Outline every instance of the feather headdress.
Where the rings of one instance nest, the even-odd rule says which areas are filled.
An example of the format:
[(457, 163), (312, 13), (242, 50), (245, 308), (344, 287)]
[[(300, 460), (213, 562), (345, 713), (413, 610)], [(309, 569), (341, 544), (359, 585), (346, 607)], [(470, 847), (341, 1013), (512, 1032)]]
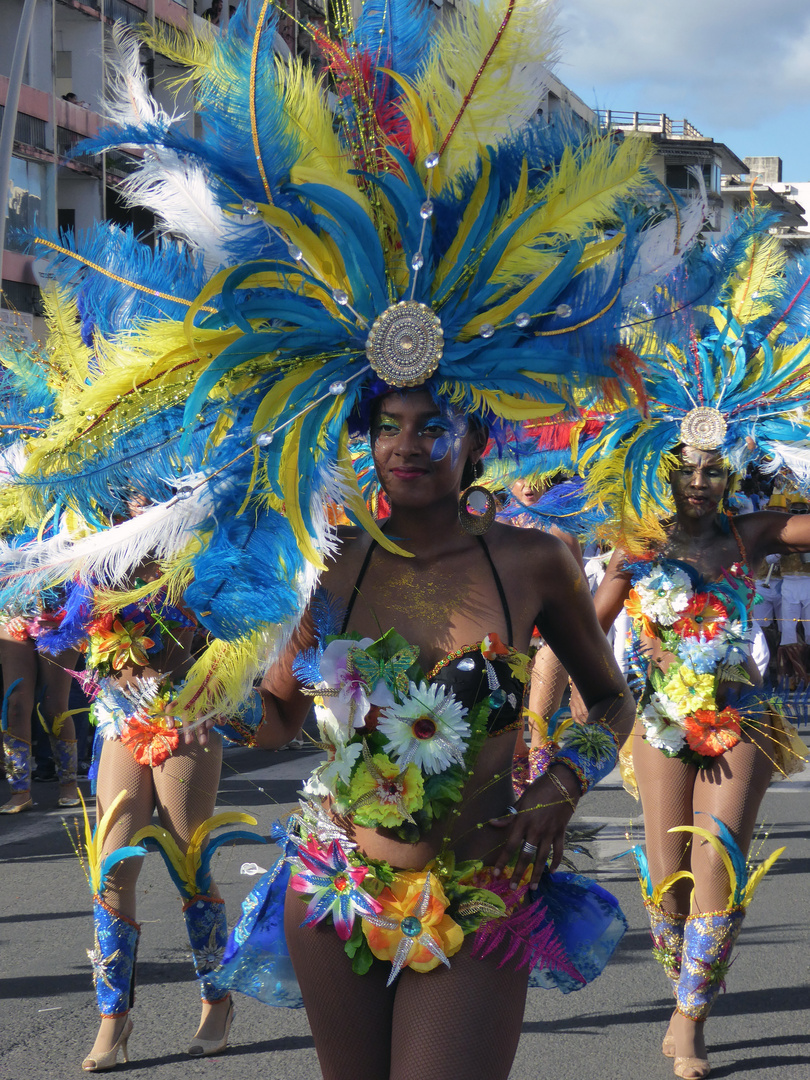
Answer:
[[(658, 519), (674, 511), (668, 481), (676, 450), (681, 444), (720, 451), (732, 471), (743, 474), (750, 463), (766, 471), (789, 470), (801, 490), (810, 488), (810, 461), (805, 450), (808, 428), (804, 412), (810, 404), (808, 302), (805, 294), (810, 276), (810, 267), (799, 264), (788, 267), (777, 238), (768, 232), (774, 216), (756, 206), (739, 215), (723, 243), (693, 259), (689, 271), (669, 282), (655, 308), (648, 304), (646, 318), (635, 312), (627, 331), (627, 343), (641, 360), (642, 385), (636, 390), (625, 386), (623, 407), (614, 400), (606, 403), (606, 421), (600, 436), (580, 456), (580, 466), (586, 470), (589, 495), (601, 505), (610, 505), (621, 525), (625, 542), (658, 536)], [(702, 294), (695, 297), (696, 281)]]
[[(611, 346), (619, 344), (620, 298), (635, 277), (649, 285), (658, 265), (668, 270), (677, 245), (641, 226), (646, 212), (635, 210), (650, 183), (642, 140), (618, 141), (560, 114), (553, 125), (537, 116), (546, 64), (556, 47), (548, 3), (538, 0), (490, 2), (443, 21), (417, 0), (369, 0), (357, 20), (339, 3), (329, 33), (310, 27), (335, 89), (333, 96), (302, 63), (273, 56), (275, 16), (265, 0), (254, 19), (244, 3), (221, 34), (158, 33), (151, 43), (187, 68), (203, 124), (199, 139), (151, 98), (130, 32), (116, 31), (111, 121), (81, 152), (135, 145), (144, 151), (143, 164), (126, 183), (126, 198), (151, 208), (169, 239), (149, 252), (134, 237), (107, 229), (78, 240), (40, 239), (62, 283), (60, 342), (74, 369), (60, 383), (53, 422), (28, 450), (25, 485), (28, 517), (36, 526), (68, 505), (77, 522), (50, 547), (8, 557), (17, 582), (63, 576), (88, 554), (99, 585), (118, 587), (149, 541), (163, 555), (162, 574), (150, 587), (183, 593), (203, 623), (235, 650), (220, 661), (240, 684), (280, 622), (290, 631), (335, 543), (334, 504), (391, 548), (366, 508), (349, 453), (349, 420), (386, 387), (422, 386), (461, 415), (477, 413), (497, 427), (554, 414), (600, 380), (616, 375)], [(146, 520), (128, 528), (112, 522), (105, 487), (115, 492), (126, 447), (130, 445), (135, 486), (154, 502)]]

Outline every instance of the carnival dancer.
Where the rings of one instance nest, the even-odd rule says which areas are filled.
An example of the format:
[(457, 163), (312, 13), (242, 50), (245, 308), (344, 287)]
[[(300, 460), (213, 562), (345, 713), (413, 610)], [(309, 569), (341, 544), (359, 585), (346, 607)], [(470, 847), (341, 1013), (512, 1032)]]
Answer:
[[(77, 782), (77, 744), (73, 714), (68, 708), (71, 679), (64, 669), (74, 665), (76, 654), (69, 651), (56, 657), (37, 650), (39, 637), (45, 641), (58, 622), (55, 612), (59, 608), (60, 594), (55, 590), (30, 597), (24, 612), (5, 611), (0, 618), (0, 665), (3, 671), (5, 691), (0, 716), (5, 772), (12, 797), (0, 807), (1, 814), (16, 814), (32, 809), (32, 723), (41, 723), (48, 735), (59, 785), (58, 807), (67, 808), (79, 806)], [(13, 330), (6, 328), (3, 333), (0, 357), (8, 357), (7, 364), (0, 367), (0, 404), (3, 420), (0, 430), (0, 440), (32, 425), (28, 408), (41, 415), (52, 402), (52, 395), (45, 394), (33, 401), (31, 391), (24, 395), (19, 390), (36, 366), (26, 354), (27, 348)], [(26, 458), (25, 441), (13, 438), (0, 454), (0, 488), (10, 489)], [(15, 512), (8, 516), (0, 515), (0, 529), (8, 541), (21, 542), (25, 532), (14, 533), (21, 525)]]
[[(633, 765), (644, 812), (646, 851), (641, 877), (657, 957), (670, 980), (677, 1004), (662, 1046), (679, 1077), (697, 1080), (709, 1074), (703, 1027), (723, 982), (752, 888), (746, 884), (745, 861), (760, 803), (770, 781), (804, 766), (807, 752), (767, 691), (750, 656), (756, 592), (755, 572), (766, 555), (806, 551), (810, 546), (807, 518), (764, 511), (730, 519), (723, 512), (724, 499), (749, 462), (792, 471), (797, 482), (808, 483), (803, 447), (807, 432), (794, 413), (807, 404), (808, 386), (803, 372), (810, 341), (802, 337), (801, 269), (785, 267), (765, 213), (755, 208), (739, 218), (726, 244), (708, 254), (703, 268), (716, 275), (709, 301), (661, 324), (636, 346), (646, 365), (643, 392), (627, 410), (613, 414), (595, 448), (587, 484), (615, 502), (623, 535), (595, 599), (600, 622), (606, 628), (625, 605), (649, 665), (632, 744)], [(667, 300), (679, 306), (678, 289)]]
[[(557, 419), (524, 424), (498, 453), (491, 452), (484, 460), (485, 485), (495, 492), (499, 505), (497, 520), (523, 528), (543, 529), (563, 542), (581, 570), (585, 570), (579, 536), (588, 534), (600, 518), (599, 514), (586, 510), (583, 480), (575, 475), (575, 446), (582, 449), (601, 426), (601, 420), (577, 416), (573, 419)], [(519, 731), (516, 743), (513, 778), (516, 796), (520, 796), (529, 784), (539, 776), (553, 755), (555, 741), (549, 734), (550, 721), (561, 705), (569, 683), (567, 672), (543, 639), (535, 634), (532, 640), (533, 657), (528, 695), (524, 701), (529, 743)]]
[[(310, 69), (272, 57), (275, 20), (243, 3), (223, 36), (155, 35), (151, 45), (190, 69), (205, 133), (198, 141), (148, 95), (137, 39), (118, 29), (114, 37), (112, 122), (84, 150), (140, 145), (144, 160), (127, 185), (127, 197), (155, 212), (170, 240), (152, 252), (109, 227), (80, 242), (40, 239), (63, 286), (56, 323), (73, 372), (86, 363), (29, 466), (30, 515), (38, 524), (67, 486), (81, 516), (56, 543), (3, 554), (8, 579), (33, 587), (73, 575), (130, 593), (114, 609), (166, 599), (194, 616), (216, 638), (172, 694), (171, 714), (198, 728), (240, 706), (269, 659), (283, 658), (264, 697), (263, 745), (287, 741), (303, 719), (302, 684), (337, 706), (321, 731), (335, 756), (311, 787), (355, 835), (313, 810), (284, 832), (285, 860), (265, 888), (272, 922), (291, 867), (286, 933), (326, 1074), (456, 1076), (466, 1069), (506, 1077), (519, 1033), (529, 966), (542, 967), (541, 979), (573, 989), (601, 970), (624, 926), (614, 900), (589, 881), (544, 876), (546, 855), (556, 864), (575, 799), (611, 767), (633, 711), (578, 572), (554, 538), (495, 525), (490, 540), (477, 541), (458, 525), (458, 494), (465, 524), (480, 529), (468, 483), (488, 428), (497, 438), (520, 421), (554, 414), (574, 402), (575, 391), (625, 374), (619, 345), (621, 294), (648, 295), (677, 263), (703, 223), (700, 202), (671, 217), (641, 209), (650, 184), (646, 146), (537, 116), (555, 37), (548, 4), (482, 5), (440, 21), (429, 4), (367, 3), (357, 21), (342, 3), (329, 30), (311, 29), (340, 99), (338, 111)], [(508, 816), (513, 736), (526, 646), (536, 624), (569, 669), (590, 708), (589, 724), (567, 735), (553, 763)], [(393, 510), (384, 528), (368, 514), (349, 461), (349, 419), (374, 442), (376, 468)], [(128, 468), (152, 503), (139, 517), (88, 536), (88, 524)], [(312, 600), (319, 574), (346, 605), (361, 590), (334, 647), (329, 605)], [(251, 986), (278, 982), (274, 959), (254, 956)], [(119, 1015), (93, 1053), (112, 1055), (128, 1026)], [(369, 1041), (345, 1040), (359, 1012), (368, 1014)], [(147, 555), (156, 561), (156, 576), (133, 589), (132, 581)], [(330, 513), (341, 505), (359, 531), (339, 534)], [(69, 336), (92, 323), (95, 349)], [(289, 673), (300, 647), (316, 649), (301, 659), (301, 683)], [(314, 895), (308, 914), (297, 892)]]
[(43, 611), (29, 616), (16, 615), (0, 621), (0, 659), (6, 684), (2, 710), (2, 738), (6, 776), (12, 797), (0, 807), (1, 814), (16, 814), (34, 808), (31, 790), (32, 768), (32, 722), (41, 722), (49, 737), (59, 785), (58, 806), (64, 808), (79, 807), (77, 780), (77, 744), (72, 713), (68, 709), (71, 678), (64, 669), (74, 666), (76, 654), (69, 651), (54, 657), (37, 650), (37, 639), (50, 625), (49, 612)]
[[(459, 495), (484, 447), (483, 429), (436, 404), (428, 391), (384, 394), (373, 407), (372, 444), (376, 469), (392, 510), (384, 526), (415, 558), (388, 551), (360, 530), (347, 530), (341, 554), (321, 581), (327, 599), (314, 605), (284, 664), (270, 671), (264, 686), (265, 718), (257, 733), (258, 745), (281, 746), (311, 704), (301, 685), (317, 696), (321, 737), (330, 744), (329, 762), (314, 773), (306, 791), (318, 804), (282, 837), (288, 858), (251, 897), (216, 982), (251, 992), (263, 974), (250, 935), (265, 937), (264, 968), (274, 980), (268, 926), (284, 905), (284, 931), (325, 1077), (458, 1076), (473, 1070), (489, 1077), (507, 1077), (519, 1038), (530, 968), (538, 961), (540, 983), (576, 988), (597, 973), (618, 938), (620, 921), (607, 895), (583, 878), (544, 875), (546, 859), (559, 864), (567, 821), (582, 792), (615, 764), (617, 744), (634, 710), (606, 642), (593, 621), (590, 598), (577, 565), (560, 542), (544, 533), (493, 524), (459, 508)], [(535, 624), (565, 664), (592, 708), (582, 737), (559, 749), (546, 774), (530, 786), (512, 811), (511, 767), (528, 645)], [(569, 901), (583, 939), (577, 947), (554, 922)], [(344, 1032), (359, 1009), (368, 1021), (363, 1040), (347, 1040)], [(557, 958), (544, 956), (544, 934)], [(537, 934), (525, 952), (519, 940)]]
[[(187, 1051), (192, 1057), (218, 1053), (226, 1049), (234, 1011), (231, 996), (213, 987), (208, 976), (221, 960), (227, 938), (225, 907), (210, 871), (211, 855), (232, 833), (210, 842), (208, 833), (219, 826), (236, 822), (257, 823), (251, 816), (233, 812), (213, 816), (222, 761), (222, 738), (216, 730), (204, 742), (184, 740), (174, 702), (192, 658), (190, 651), (197, 624), (187, 611), (158, 598), (106, 612), (89, 593), (85, 607), (73, 600), (74, 619), (84, 621), (88, 665), (81, 681), (93, 700), (91, 717), (96, 727), (96, 760), (97, 838), (90, 858), (95, 930), (91, 961), (101, 1024), (92, 1050), (81, 1065), (86, 1072), (115, 1068), (120, 1050), (127, 1061), (127, 1044), (133, 1028), (130, 1012), (134, 1000), (135, 966), (140, 927), (136, 920), (136, 886), (147, 841), (154, 842), (163, 855), (182, 902), (182, 910), (203, 1001), (199, 1028)], [(156, 574), (156, 567), (143, 563), (138, 576), (143, 584)], [(144, 505), (130, 495), (130, 509), (136, 514)], [(160, 825), (150, 825), (156, 811)]]

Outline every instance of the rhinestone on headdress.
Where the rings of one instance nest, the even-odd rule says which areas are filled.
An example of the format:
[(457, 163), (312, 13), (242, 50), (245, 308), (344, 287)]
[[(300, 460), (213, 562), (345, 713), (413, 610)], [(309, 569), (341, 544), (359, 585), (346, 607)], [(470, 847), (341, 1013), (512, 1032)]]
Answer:
[(727, 426), (726, 422), (720, 411), (712, 407), (697, 407), (690, 410), (681, 422), (680, 431), (681, 442), (685, 445), (693, 447), (699, 450), (715, 450), (721, 446), (725, 437)]
[(374, 322), (366, 342), (366, 354), (373, 370), (386, 382), (393, 386), (410, 387), (422, 384), (436, 369), (443, 353), (444, 339), (440, 320), (430, 307), (414, 301), (401, 301), (385, 310)]

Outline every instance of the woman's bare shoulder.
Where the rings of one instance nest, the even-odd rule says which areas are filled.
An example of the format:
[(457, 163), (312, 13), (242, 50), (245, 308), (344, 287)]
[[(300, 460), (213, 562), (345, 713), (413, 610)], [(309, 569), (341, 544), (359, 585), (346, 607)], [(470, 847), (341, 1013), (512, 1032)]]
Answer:
[(504, 554), (512, 554), (523, 556), (534, 554), (552, 557), (556, 555), (562, 558), (567, 549), (564, 543), (549, 532), (531, 528), (522, 528), (507, 524), (497, 523), (486, 534), (487, 543), (494, 548), (502, 550)]
[(337, 530), (338, 543), (335, 551), (326, 561), (327, 568), (320, 580), (320, 587), (338, 597), (347, 594), (356, 578), (371, 541), (369, 534), (362, 528), (355, 526), (339, 526)]
[(569, 581), (579, 573), (579, 567), (567, 546), (559, 539), (549, 533), (534, 529), (523, 529), (498, 523), (487, 534), (487, 541), (499, 567), (511, 579), (516, 579), (529, 588), (532, 584), (545, 589), (550, 581)]

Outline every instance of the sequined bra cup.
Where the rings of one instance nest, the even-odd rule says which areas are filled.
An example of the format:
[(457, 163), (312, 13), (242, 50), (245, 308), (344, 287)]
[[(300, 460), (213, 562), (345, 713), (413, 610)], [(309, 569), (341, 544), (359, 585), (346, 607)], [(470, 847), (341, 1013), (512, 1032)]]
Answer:
[(483, 654), (481, 644), (467, 647), (442, 659), (426, 676), (431, 685), (441, 685), (469, 710), (488, 699), (490, 707), (486, 723), (487, 734), (491, 736), (515, 729), (522, 723), (521, 711), (525, 682), (516, 676), (508, 663), (494, 651), (494, 647), (502, 647), (496, 635), (490, 635), (484, 640), (492, 646), (488, 651), (489, 659)]

